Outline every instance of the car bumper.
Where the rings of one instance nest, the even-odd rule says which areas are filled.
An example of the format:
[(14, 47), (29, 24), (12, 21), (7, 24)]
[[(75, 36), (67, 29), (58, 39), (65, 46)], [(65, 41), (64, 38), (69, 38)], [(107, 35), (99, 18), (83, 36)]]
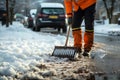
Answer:
[(59, 21), (55, 20), (57, 21), (47, 21), (39, 20), (38, 26), (43, 27), (55, 27), (53, 28), (58, 27), (63, 27), (67, 24), (65, 24), (65, 20)]

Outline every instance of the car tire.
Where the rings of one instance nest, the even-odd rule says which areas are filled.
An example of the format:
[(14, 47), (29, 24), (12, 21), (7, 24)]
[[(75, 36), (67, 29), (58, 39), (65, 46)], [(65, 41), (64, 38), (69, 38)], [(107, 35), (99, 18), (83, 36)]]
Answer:
[(62, 32), (65, 33), (67, 32), (67, 26), (65, 26), (62, 28)]
[(35, 28), (35, 32), (36, 30), (37, 32), (41, 30), (39, 26), (36, 26)]
[(32, 30), (35, 31), (35, 27), (33, 27)]
[(60, 34), (60, 32), (61, 28), (59, 28), (57, 29)]
[(40, 28), (40, 24), (38, 20), (36, 20), (35, 32), (36, 30), (37, 32), (41, 30)]
[(29, 23), (28, 24), (28, 28), (32, 28), (34, 24), (33, 23), (33, 22)]

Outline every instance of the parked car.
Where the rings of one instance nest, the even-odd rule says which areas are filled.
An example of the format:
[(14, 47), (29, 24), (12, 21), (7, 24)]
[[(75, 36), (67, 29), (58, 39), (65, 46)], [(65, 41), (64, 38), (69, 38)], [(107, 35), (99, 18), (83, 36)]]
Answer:
[(24, 19), (24, 15), (20, 13), (16, 13), (14, 16), (14, 19), (17, 21), (22, 22)]
[(40, 31), (42, 27), (43, 28), (47, 28), (48, 27), (56, 29), (60, 32), (61, 28), (62, 30), (63, 31), (61, 32), (66, 33), (67, 29), (67, 28), (65, 20), (65, 13), (64, 6), (60, 3), (40, 3), (40, 4), (37, 9), (37, 11), (35, 17), (35, 25), (33, 29), (33, 30), (38, 31)]
[(23, 24), (25, 26), (27, 26), (28, 25), (27, 20), (28, 17), (24, 15), (21, 13), (15, 13), (14, 18), (14, 20), (19, 22)]
[(34, 22), (35, 16), (37, 9), (31, 9), (28, 16), (27, 22), (28, 24), (28, 28), (32, 28), (34, 26)]

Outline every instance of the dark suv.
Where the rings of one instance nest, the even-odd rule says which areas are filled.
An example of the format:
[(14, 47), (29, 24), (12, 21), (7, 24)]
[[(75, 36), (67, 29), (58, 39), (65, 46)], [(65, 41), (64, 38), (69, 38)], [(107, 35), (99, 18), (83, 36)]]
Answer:
[(65, 19), (65, 15), (64, 6), (60, 3), (40, 3), (40, 4), (37, 9), (37, 12), (35, 18), (35, 23), (34, 30), (39, 31), (40, 31), (41, 28), (45, 28), (48, 27), (56, 29), (58, 29), (59, 33), (62, 28), (62, 32), (65, 33), (66, 33), (67, 29)]

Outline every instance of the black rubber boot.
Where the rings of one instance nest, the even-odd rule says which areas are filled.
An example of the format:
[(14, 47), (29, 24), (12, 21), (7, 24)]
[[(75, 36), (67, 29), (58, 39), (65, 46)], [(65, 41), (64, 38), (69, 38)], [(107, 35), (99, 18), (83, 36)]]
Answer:
[(89, 56), (88, 52), (84, 51), (83, 54), (84, 57), (89, 57)]
[(78, 54), (78, 58), (81, 58), (82, 50), (79, 48), (77, 48), (76, 53)]

